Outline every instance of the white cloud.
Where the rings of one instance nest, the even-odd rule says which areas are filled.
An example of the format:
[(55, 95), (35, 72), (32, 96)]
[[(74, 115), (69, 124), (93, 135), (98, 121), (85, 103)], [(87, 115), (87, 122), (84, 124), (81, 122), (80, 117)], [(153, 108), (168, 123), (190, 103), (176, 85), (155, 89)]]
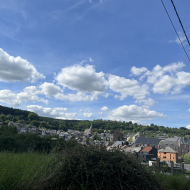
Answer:
[(102, 115), (104, 113), (102, 112), (98, 112), (99, 115)]
[(56, 107), (55, 109), (54, 107), (54, 110), (59, 111), (67, 111), (67, 108), (65, 108), (59, 107), (61, 108)]
[(12, 82), (17, 81), (21, 81), (19, 82), (25, 81), (29, 81), (34, 82), (39, 79), (41, 78), (45, 78), (43, 75), (38, 72), (34, 66), (25, 59), (22, 58), (18, 56), (19, 57), (15, 57), (11, 56), (0, 48), (0, 81)]
[(86, 65), (84, 66), (77, 64), (76, 65), (64, 68), (61, 71), (55, 78), (58, 82), (58, 83), (64, 87), (67, 87), (73, 90), (78, 90), (76, 91), (86, 93), (99, 94), (104, 93), (107, 89), (108, 83), (105, 78), (105, 74), (102, 72), (97, 73), (95, 70), (93, 65)]
[(82, 112), (82, 109), (80, 109), (79, 112)]
[(140, 75), (144, 72), (148, 71), (148, 69), (144, 67), (138, 68), (134, 66), (131, 68), (131, 73), (134, 75)]
[(106, 98), (111, 95), (113, 94), (109, 93), (104, 93), (102, 96)]
[(133, 121), (138, 122), (142, 120), (150, 120), (150, 119), (166, 117), (163, 113), (159, 113), (155, 111), (153, 111), (140, 107), (139, 107), (135, 105), (131, 105), (127, 106), (128, 105), (124, 105), (122, 106), (112, 110), (108, 116), (107, 115), (107, 119), (113, 120), (126, 121)]
[(190, 113), (190, 108), (188, 110)]
[(20, 105), (20, 101), (18, 101), (17, 97), (16, 99), (16, 94), (9, 90), (0, 90), (0, 102), (3, 102), (9, 104), (9, 105), (18, 106)]
[[(152, 71), (147, 70), (140, 78), (140, 80), (141, 80), (146, 77), (147, 77), (147, 83), (152, 84), (153, 86), (152, 90), (154, 93), (163, 94), (167, 94), (169, 93), (174, 94), (181, 93), (183, 88), (184, 88), (188, 85), (190, 85), (190, 73), (182, 71), (180, 71), (182, 68), (186, 66), (183, 62), (180, 62), (176, 63), (172, 63), (164, 67), (159, 66), (161, 65), (156, 65), (153, 69)], [(134, 68), (137, 69), (139, 68)]]
[(185, 128), (190, 129), (190, 125), (186, 125), (188, 126)]
[(27, 107), (28, 111), (34, 112), (41, 116), (50, 117), (61, 119), (76, 119), (77, 114), (75, 113), (65, 113), (61, 111), (65, 111), (68, 109), (66, 108), (61, 108), (63, 107), (57, 108), (53, 108), (45, 107), (45, 108), (41, 106), (37, 105), (28, 105)]
[(172, 75), (180, 70), (184, 67), (186, 66), (186, 65), (182, 63), (184, 62), (180, 62), (176, 63), (171, 63), (171, 64), (164, 67), (159, 66), (161, 65), (156, 65), (153, 69), (152, 71), (148, 71), (139, 79), (141, 79), (146, 76), (147, 76), (147, 82), (151, 84), (152, 84), (156, 83), (159, 79), (160, 78), (166, 74), (166, 73), (170, 73), (168, 74)]
[(101, 108), (99, 108), (103, 111), (108, 111), (110, 109), (108, 107), (104, 106)]
[(172, 77), (168, 75), (165, 75), (156, 82), (153, 87), (153, 92), (155, 93), (164, 94), (168, 94), (170, 91), (175, 85), (175, 78)]
[(141, 107), (146, 108), (147, 108), (147, 109), (156, 104), (157, 102), (154, 100), (150, 98), (142, 100), (136, 100), (135, 103), (139, 103), (144, 105)]
[[(182, 32), (178, 32), (180, 39), (179, 41), (179, 39), (177, 35), (175, 40), (169, 40), (169, 43), (176, 43), (180, 45), (181, 45), (181, 43), (182, 41), (183, 45), (187, 45), (187, 41), (185, 36)], [(184, 42), (185, 42), (185, 43), (184, 44)], [(180, 41), (181, 40), (181, 42)]]
[(41, 88), (43, 93), (48, 97), (50, 97), (59, 93), (62, 92), (61, 88), (60, 87), (55, 85), (56, 84), (44, 82), (43, 84), (38, 87)]
[(137, 99), (144, 99), (147, 95), (151, 94), (149, 92), (149, 88), (147, 84), (143, 84), (142, 87), (137, 80), (131, 79), (126, 79), (126, 78), (113, 75), (110, 74), (108, 77), (109, 81), (109, 88), (112, 90), (116, 92), (121, 93), (121, 96), (116, 95), (115, 97), (117, 98), (121, 98), (119, 99), (122, 100), (128, 96), (132, 96)]
[(190, 85), (190, 73), (188, 73), (183, 71), (181, 72), (177, 72), (176, 75), (171, 76), (167, 75), (162, 76), (154, 85), (153, 88), (153, 92), (156, 93), (163, 94), (167, 94), (171, 92), (172, 94), (176, 94), (181, 93), (183, 88), (184, 88), (188, 85)]
[(36, 102), (42, 102), (46, 104), (48, 103), (48, 100), (43, 99), (38, 97), (37, 94), (41, 93), (39, 92), (35, 86), (28, 86), (30, 87), (26, 87), (23, 91), (19, 93), (15, 93), (9, 90), (0, 90), (0, 102), (3, 102), (8, 104), (12, 106), (18, 106), (23, 102), (31, 102), (29, 101)]
[(97, 96), (92, 95), (88, 95), (84, 93), (79, 92), (75, 94), (65, 94), (67, 95), (59, 93), (54, 96), (55, 98), (56, 99), (68, 101), (74, 102), (81, 101), (86, 101), (91, 102), (97, 99)]
[(84, 117), (88, 118), (92, 118), (93, 116), (93, 114), (89, 111), (88, 111), (83, 114), (84, 116)]

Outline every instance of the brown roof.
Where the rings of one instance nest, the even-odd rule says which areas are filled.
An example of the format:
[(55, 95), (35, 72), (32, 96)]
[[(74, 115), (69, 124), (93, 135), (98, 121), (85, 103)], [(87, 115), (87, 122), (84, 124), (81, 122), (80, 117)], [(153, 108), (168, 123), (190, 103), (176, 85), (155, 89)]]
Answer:
[(152, 148), (153, 147), (148, 146), (146, 147), (141, 151), (149, 152)]

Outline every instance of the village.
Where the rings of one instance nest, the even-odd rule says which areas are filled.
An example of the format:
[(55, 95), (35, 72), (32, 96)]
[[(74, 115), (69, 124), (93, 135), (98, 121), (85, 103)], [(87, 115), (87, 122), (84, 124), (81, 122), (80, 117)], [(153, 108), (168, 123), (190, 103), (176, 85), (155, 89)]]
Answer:
[[(163, 134), (162, 136), (157, 136), (157, 138), (141, 136), (140, 131), (135, 134), (126, 134), (128, 135), (122, 133), (122, 141), (118, 138), (114, 138), (114, 134), (110, 134), (106, 129), (103, 133), (98, 134), (96, 131), (94, 134), (92, 123), (90, 127), (84, 131), (85, 132), (70, 129), (66, 132), (62, 130), (55, 130), (38, 128), (35, 126), (28, 128), (26, 124), (24, 125), (20, 123), (9, 122), (7, 126), (15, 126), (18, 133), (37, 133), (43, 138), (44, 136), (51, 135), (52, 139), (56, 140), (56, 138), (63, 138), (67, 141), (70, 139), (74, 139), (80, 144), (90, 146), (90, 145), (95, 146), (105, 146), (107, 150), (117, 149), (125, 153), (130, 153), (134, 154), (139, 161), (143, 163), (149, 163), (149, 165), (155, 164), (158, 159), (162, 162), (170, 164), (172, 162), (175, 164), (182, 163), (183, 161), (182, 157), (190, 151), (190, 137), (179, 137), (175, 136), (169, 139), (167, 134)], [(187, 169), (190, 167), (186, 165)], [(0, 125), (2, 125), (1, 121)]]

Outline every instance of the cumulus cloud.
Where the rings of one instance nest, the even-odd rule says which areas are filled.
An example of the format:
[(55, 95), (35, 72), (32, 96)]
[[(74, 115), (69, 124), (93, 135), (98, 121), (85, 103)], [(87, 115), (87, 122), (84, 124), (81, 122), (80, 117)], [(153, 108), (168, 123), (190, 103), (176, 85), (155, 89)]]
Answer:
[(88, 118), (92, 118), (93, 116), (93, 114), (89, 111), (88, 111), (83, 114), (84, 116), (84, 117)]
[(107, 115), (107, 119), (113, 120), (126, 121), (133, 121), (138, 122), (142, 120), (150, 120), (156, 118), (162, 118), (167, 116), (162, 113), (159, 113), (155, 111), (153, 111), (140, 107), (139, 107), (135, 105), (131, 105), (127, 106), (128, 105), (124, 105), (122, 106), (112, 110), (108, 116)]
[(91, 102), (97, 99), (97, 96), (93, 95), (88, 95), (85, 93), (77, 92), (79, 93), (73, 94), (65, 94), (59, 93), (54, 96), (55, 98), (56, 99), (68, 101), (74, 102), (81, 101), (86, 101)]
[(190, 112), (190, 109), (187, 110)]
[(104, 106), (101, 108), (99, 108), (103, 111), (108, 111), (110, 109), (108, 107)]
[(77, 114), (75, 113), (63, 113), (65, 112), (62, 112), (67, 110), (67, 108), (61, 108), (63, 107), (57, 108), (44, 107), (37, 105), (28, 105), (27, 107), (28, 111), (34, 112), (41, 116), (50, 117), (61, 119), (76, 119)]
[(109, 88), (112, 90), (121, 94), (121, 96), (116, 95), (115, 97), (117, 98), (121, 98), (119, 99), (122, 100), (128, 96), (131, 96), (137, 99), (144, 99), (147, 95), (151, 94), (149, 92), (149, 88), (147, 84), (143, 84), (142, 87), (137, 80), (131, 79), (126, 79), (126, 78), (113, 75), (110, 74), (108, 77), (109, 84)]
[(157, 102), (154, 100), (150, 98), (142, 100), (136, 100), (135, 103), (137, 103), (144, 104), (142, 106), (143, 108), (147, 108), (147, 109), (156, 104)]
[(14, 57), (10, 55), (2, 49), (0, 47), (0, 81), (12, 82), (17, 81), (24, 82), (22, 81), (27, 81), (34, 82), (39, 79), (42, 78), (42, 79), (46, 77), (45, 76), (37, 71), (35, 67), (25, 59), (22, 58), (18, 56), (19, 57)]
[(147, 70), (140, 78), (140, 80), (141, 80), (146, 77), (147, 77), (147, 83), (151, 84), (153, 85), (152, 90), (154, 93), (163, 94), (169, 94), (167, 93), (176, 94), (181, 93), (183, 88), (184, 88), (188, 85), (190, 85), (190, 73), (188, 72), (180, 71), (182, 68), (186, 66), (183, 62), (180, 62), (176, 63), (172, 63), (164, 67), (159, 66), (161, 65), (156, 65), (153, 69), (152, 71)]
[(48, 97), (50, 97), (59, 93), (62, 92), (61, 88), (58, 86), (52, 83), (44, 82), (43, 84), (38, 87), (41, 88), (43, 93)]
[(190, 129), (190, 125), (186, 125), (188, 126), (185, 128)]
[(171, 76), (167, 75), (162, 76), (154, 85), (153, 88), (153, 92), (156, 93), (163, 94), (167, 94), (171, 92), (171, 94), (176, 94), (181, 93), (183, 88), (184, 88), (188, 85), (190, 85), (190, 73), (188, 73), (183, 71), (181, 72), (177, 72), (176, 75)]
[(46, 104), (48, 103), (48, 100), (43, 99), (38, 97), (37, 94), (41, 93), (39, 92), (35, 86), (29, 86), (31, 87), (26, 87), (23, 91), (19, 93), (15, 93), (9, 90), (0, 90), (0, 102), (3, 102), (8, 104), (12, 106), (18, 106), (23, 102), (31, 102), (29, 101), (36, 102), (42, 102)]
[(76, 90), (79, 92), (87, 93), (98, 94), (104, 93), (107, 89), (108, 83), (106, 79), (105, 78), (105, 74), (102, 72), (96, 72), (93, 65), (86, 65), (84, 66), (77, 64), (76, 65), (64, 68), (61, 71), (55, 78), (58, 82), (58, 83), (64, 87), (67, 87), (72, 90)]
[(144, 72), (148, 71), (148, 69), (144, 67), (138, 68), (134, 66), (131, 68), (131, 72), (132, 74), (138, 76), (136, 75), (140, 75)]

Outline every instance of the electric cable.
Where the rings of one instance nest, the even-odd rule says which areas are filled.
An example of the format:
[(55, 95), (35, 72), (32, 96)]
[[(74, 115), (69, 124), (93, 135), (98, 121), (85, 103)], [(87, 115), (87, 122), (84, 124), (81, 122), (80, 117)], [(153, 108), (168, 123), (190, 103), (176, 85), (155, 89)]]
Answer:
[(173, 0), (171, 0), (173, 6), (175, 11), (180, 23), (182, 28), (187, 40), (189, 45), (190, 45), (190, 43), (185, 31), (185, 30), (182, 23), (177, 11), (175, 6)]
[(171, 23), (175, 31), (182, 46), (186, 54), (186, 57), (187, 55), (189, 62), (190, 60), (190, 59), (182, 43), (180, 38), (174, 25), (168, 12), (164, 4), (163, 0), (161, 0), (162, 3), (168, 16)]

